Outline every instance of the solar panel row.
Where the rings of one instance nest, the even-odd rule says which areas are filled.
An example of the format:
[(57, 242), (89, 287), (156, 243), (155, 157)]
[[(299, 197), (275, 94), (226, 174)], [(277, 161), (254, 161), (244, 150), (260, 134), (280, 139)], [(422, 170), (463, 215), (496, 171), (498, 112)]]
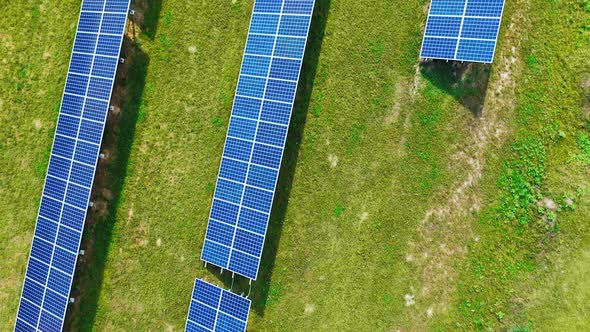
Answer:
[(265, 236), (295, 96), (315, 0), (256, 0), (232, 112), (202, 255), (203, 260), (252, 279), (257, 277)]
[(24, 284), (15, 329), (17, 331), (61, 331), (63, 324), (81, 239), (108, 108), (129, 7), (129, 0), (84, 0), (80, 16), (52, 149)]
[(191, 303), (189, 309), (185, 332), (207, 332), (211, 331), (222, 332), (231, 332), (246, 331), (246, 329), (251, 302), (249, 299), (239, 296), (197, 278), (195, 281)]
[(421, 52), (421, 58), (429, 58), (464, 61), (481, 62), (488, 63), (492, 62), (496, 46), (504, 4), (504, 0), (432, 0)]

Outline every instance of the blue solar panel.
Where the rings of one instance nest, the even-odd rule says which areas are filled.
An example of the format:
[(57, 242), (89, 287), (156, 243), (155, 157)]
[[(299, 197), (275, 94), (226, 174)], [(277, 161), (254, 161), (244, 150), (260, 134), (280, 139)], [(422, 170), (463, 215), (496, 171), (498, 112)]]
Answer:
[(189, 332), (204, 331), (233, 332), (241, 332), (246, 331), (246, 329), (251, 302), (249, 299), (239, 296), (196, 278), (194, 286), (191, 302), (189, 309), (185, 331)]
[(252, 18), (223, 155), (201, 258), (208, 262), (252, 279), (256, 279), (280, 166), (286, 139), (314, 5), (314, 0), (255, 0)]
[(45, 183), (15, 327), (15, 331), (62, 331), (63, 324), (88, 206), (97, 160), (117, 66), (130, 0), (83, 0), (80, 17), (72, 54)]
[(421, 51), (421, 58), (491, 63), (495, 52), (505, 0), (432, 0)]

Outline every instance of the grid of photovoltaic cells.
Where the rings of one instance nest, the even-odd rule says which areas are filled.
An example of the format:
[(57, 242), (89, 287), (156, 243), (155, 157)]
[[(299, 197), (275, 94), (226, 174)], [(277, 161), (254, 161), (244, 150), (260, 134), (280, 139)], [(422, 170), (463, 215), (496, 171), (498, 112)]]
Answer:
[(494, 56), (505, 0), (432, 0), (421, 51), (421, 58), (441, 59), (462, 61), (491, 63)]
[(220, 169), (210, 215), (202, 256), (203, 260), (252, 279), (257, 277), (265, 236), (295, 96), (315, 0), (256, 0), (246, 46)]
[(191, 302), (189, 309), (185, 331), (190, 332), (208, 332), (212, 331), (225, 332), (242, 332), (246, 330), (251, 300), (237, 295), (210, 284), (200, 279), (196, 279)]
[(104, 128), (110, 100), (129, 8), (129, 0), (83, 0), (80, 16), (51, 154), (25, 279), (14, 331), (61, 331), (64, 319), (75, 268)]

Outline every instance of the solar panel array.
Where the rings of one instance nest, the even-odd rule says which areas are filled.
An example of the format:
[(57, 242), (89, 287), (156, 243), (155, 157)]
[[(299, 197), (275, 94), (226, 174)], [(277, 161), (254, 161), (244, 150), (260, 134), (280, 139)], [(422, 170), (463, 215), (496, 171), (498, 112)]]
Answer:
[(110, 100), (129, 8), (129, 0), (83, 0), (80, 16), (56, 130), (25, 279), (15, 329), (17, 331), (61, 331), (64, 320), (93, 182), (101, 142)]
[(251, 279), (256, 279), (284, 148), (314, 6), (314, 0), (255, 0), (253, 13), (224, 150), (202, 255), (203, 260)]
[(220, 331), (231, 332), (246, 331), (246, 329), (251, 302), (249, 299), (237, 295), (196, 278), (185, 331), (190, 332), (197, 332)]
[(442, 59), (451, 60), (490, 63), (493, 61), (504, 5), (504, 0), (432, 0), (425, 32), (421, 53), (422, 58)]

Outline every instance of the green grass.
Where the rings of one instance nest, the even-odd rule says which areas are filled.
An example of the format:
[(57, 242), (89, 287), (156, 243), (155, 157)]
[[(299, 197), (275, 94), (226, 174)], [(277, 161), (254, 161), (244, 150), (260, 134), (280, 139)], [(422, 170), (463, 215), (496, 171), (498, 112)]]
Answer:
[[(556, 268), (556, 261), (573, 259), (572, 252), (584, 253), (587, 249), (579, 246), (587, 236), (588, 228), (580, 224), (561, 226), (588, 214), (587, 210), (572, 214), (574, 207), (564, 203), (568, 199), (574, 201), (578, 199), (587, 200), (582, 194), (589, 183), (585, 181), (577, 182), (572, 178), (588, 172), (580, 166), (573, 167), (565, 160), (577, 148), (572, 138), (583, 125), (584, 118), (579, 102), (584, 99), (579, 88), (584, 72), (590, 69), (587, 64), (578, 66), (577, 60), (590, 56), (588, 42), (583, 42), (576, 26), (590, 18), (578, 9), (574, 0), (553, 3), (533, 2), (536, 12), (545, 13), (540, 17), (531, 18), (531, 41), (523, 50), (526, 66), (523, 80), (527, 83), (518, 87), (514, 135), (507, 147), (508, 159), (497, 163), (503, 167), (496, 185), (499, 190), (498, 203), (491, 203), (479, 218), (478, 230), (483, 234), (478, 244), (471, 248), (471, 265), (463, 274), (459, 284), (460, 310), (464, 318), (455, 324), (467, 329), (512, 328), (531, 326), (533, 330), (574, 330), (588, 323), (587, 305), (563, 308), (573, 299), (566, 295), (554, 302), (534, 296), (536, 303), (542, 303), (546, 310), (540, 311), (529, 309), (530, 293), (547, 293), (552, 283), (545, 284), (541, 281), (554, 279), (554, 274), (565, 273)], [(538, 206), (544, 197), (554, 200), (558, 206), (556, 211)], [(559, 38), (548, 38), (544, 32), (549, 29), (558, 32)], [(550, 326), (543, 323), (550, 311), (551, 320), (559, 322)], [(588, 268), (583, 259), (576, 259), (579, 269)], [(580, 276), (573, 276), (579, 283), (575, 287), (584, 287)], [(587, 292), (577, 295), (588, 300)], [(583, 139), (579, 139), (580, 148), (584, 151)], [(569, 177), (562, 173), (566, 166)], [(564, 17), (569, 17), (568, 23), (564, 25)], [(549, 181), (558, 176), (559, 182)]]
[(12, 330), (18, 304), (45, 173), (68, 62), (79, 5), (76, 1), (63, 1), (57, 6), (36, 1), (20, 1), (16, 3), (1, 2), (0, 8), (5, 16), (0, 22), (0, 131), (0, 195), (2, 203), (0, 209), (0, 318), (0, 330)]
[[(248, 328), (253, 331), (319, 331), (465, 330), (554, 331), (583, 329), (588, 323), (590, 233), (587, 158), (590, 93), (584, 89), (590, 51), (587, 1), (521, 1), (509, 3), (495, 66), (457, 67), (441, 64), (423, 66), (416, 74), (424, 1), (318, 1), (316, 13), (259, 277), (252, 287), (253, 308)], [(71, 330), (119, 331), (182, 330), (195, 276), (229, 287), (230, 275), (203, 266), (199, 258), (253, 1), (138, 1), (136, 3), (144, 18), (137, 41), (131, 48), (117, 125), (109, 127), (104, 145), (110, 152), (97, 200), (106, 207), (101, 214), (94, 211), (84, 239), (93, 239), (88, 261), (80, 264), (75, 289), (79, 304), (70, 314)], [(0, 4), (7, 19), (0, 21), (0, 75), (0, 117), (0, 318), (0, 330), (11, 330), (15, 317), (72, 40), (79, 1), (47, 3), (32, 0)], [(517, 45), (517, 60), (510, 77), (517, 85), (514, 95), (496, 92), (503, 79), (503, 63)], [(478, 151), (478, 133), (491, 117), (494, 111), (502, 138), (492, 139)], [(474, 170), (465, 154), (481, 162), (482, 178), (462, 191), (455, 206), (455, 190)], [(524, 15), (519, 37), (509, 34), (506, 27), (516, 15)], [(450, 214), (427, 219), (427, 212), (447, 207)], [(543, 197), (556, 201), (556, 211), (538, 205)], [(247, 281), (238, 278), (233, 289), (247, 292)]]
[(581, 152), (581, 153), (573, 157), (572, 157), (571, 161), (578, 162), (580, 162), (584, 164), (590, 164), (590, 138), (587, 133), (581, 132), (578, 135), (578, 146)]

